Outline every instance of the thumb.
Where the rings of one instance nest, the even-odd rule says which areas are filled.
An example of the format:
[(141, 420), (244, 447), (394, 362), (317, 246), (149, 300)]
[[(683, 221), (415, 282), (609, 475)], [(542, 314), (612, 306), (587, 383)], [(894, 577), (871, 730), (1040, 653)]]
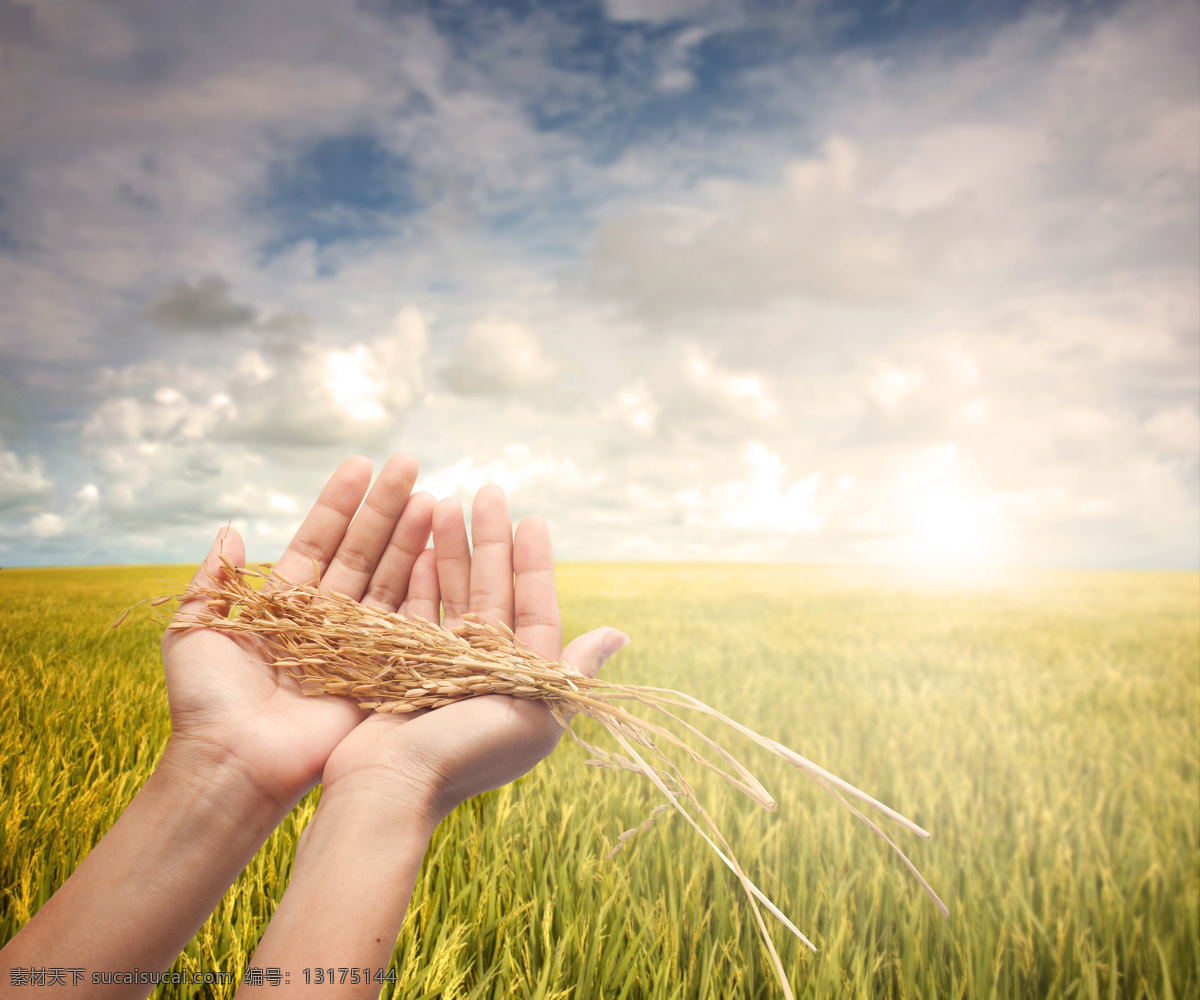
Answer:
[(573, 666), (586, 676), (594, 678), (599, 672), (605, 661), (613, 654), (624, 647), (630, 641), (628, 635), (612, 627), (602, 627), (574, 638), (564, 649), (561, 657), (562, 661)]

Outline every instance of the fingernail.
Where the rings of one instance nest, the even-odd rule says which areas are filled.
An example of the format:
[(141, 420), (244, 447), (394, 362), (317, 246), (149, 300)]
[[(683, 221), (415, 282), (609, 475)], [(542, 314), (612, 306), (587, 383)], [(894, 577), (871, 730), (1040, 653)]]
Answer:
[(624, 633), (614, 629), (610, 631), (603, 644), (601, 651), (602, 663), (629, 643), (630, 637)]

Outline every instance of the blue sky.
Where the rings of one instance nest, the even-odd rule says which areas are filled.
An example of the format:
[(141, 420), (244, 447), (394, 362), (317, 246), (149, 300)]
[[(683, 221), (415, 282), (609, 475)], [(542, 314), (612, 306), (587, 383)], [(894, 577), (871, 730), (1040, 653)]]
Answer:
[(217, 2), (194, 8), (57, 0), (0, 0), (0, 565), (194, 561), (228, 519), (246, 534), (251, 558), (274, 559), (329, 472), (347, 454), (415, 453), (425, 489), (466, 499), (485, 481), (504, 485), (515, 513), (544, 513), (561, 558), (756, 560), (919, 567), (1193, 567), (1200, 563), (1200, 22), (1195, 3), (807, 3), (662, 0), (545, 3)]

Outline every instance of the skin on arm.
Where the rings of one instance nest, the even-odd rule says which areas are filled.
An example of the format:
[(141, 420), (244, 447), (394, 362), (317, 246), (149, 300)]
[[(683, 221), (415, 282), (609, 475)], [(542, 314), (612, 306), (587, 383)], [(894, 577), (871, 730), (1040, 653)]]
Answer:
[[(325, 769), (321, 803), (299, 843), (290, 884), (252, 959), (252, 966), (281, 968), (290, 974), (292, 988), (310, 996), (375, 997), (380, 989), (375, 982), (304, 985), (303, 968), (387, 969), (425, 850), (436, 826), (460, 801), (518, 778), (554, 749), (562, 732), (547, 708), (531, 701), (491, 695), (410, 715), (374, 714), (348, 735), (331, 755)], [(437, 622), (439, 602), (445, 610), (447, 626), (454, 627), (466, 610), (514, 628), (518, 638), (549, 658), (563, 660), (594, 676), (605, 658), (628, 641), (617, 629), (602, 628), (580, 637), (563, 651), (550, 536), (542, 518), (523, 518), (514, 536), (502, 490), (486, 486), (475, 498), (472, 520), (474, 555), (468, 546), (461, 508), (453, 499), (439, 502), (433, 517), (434, 549), (424, 552), (414, 567), (408, 597), (391, 609)], [(240, 999), (271, 989), (242, 986)]]
[[(138, 984), (91, 985), (91, 972), (162, 971), (169, 967), (270, 832), (318, 778), (331, 750), (366, 714), (346, 700), (305, 698), (294, 679), (261, 662), (262, 653), (251, 644), (207, 630), (173, 630), (164, 634), (163, 649), (173, 732), (154, 772), (108, 833), (48, 902), (0, 952), (0, 997), (8, 994), (12, 967), (85, 968), (83, 984), (39, 987), (38, 996), (144, 997), (149, 990)], [(426, 494), (409, 495), (416, 473), (416, 460), (402, 454), (389, 460), (369, 495), (370, 461), (351, 458), (335, 472), (278, 565), (280, 572), (310, 580), (314, 558), (320, 570), (322, 587), (360, 597), (404, 589), (429, 533), (434, 500)], [(244, 565), (244, 547), (236, 532), (222, 531), (194, 580), (201, 583), (219, 575), (221, 553), (236, 565)]]

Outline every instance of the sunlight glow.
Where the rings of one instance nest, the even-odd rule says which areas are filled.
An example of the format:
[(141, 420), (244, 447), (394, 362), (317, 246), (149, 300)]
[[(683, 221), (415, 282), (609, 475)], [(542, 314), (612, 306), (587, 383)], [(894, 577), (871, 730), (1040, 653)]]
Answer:
[(948, 486), (920, 492), (909, 498), (910, 554), (913, 562), (926, 566), (963, 568), (993, 564), (1000, 551), (994, 504), (959, 487)]
[(378, 400), (383, 386), (368, 374), (373, 362), (364, 345), (356, 345), (352, 350), (344, 352), (332, 352), (325, 357), (325, 387), (335, 403), (352, 419), (365, 422), (379, 422), (387, 415)]
[(1004, 547), (997, 499), (978, 489), (962, 463), (956, 445), (948, 444), (929, 451), (909, 469), (902, 486), (903, 518), (907, 529), (903, 543), (905, 561), (911, 565), (939, 569), (981, 569), (996, 566), (1002, 559)]

